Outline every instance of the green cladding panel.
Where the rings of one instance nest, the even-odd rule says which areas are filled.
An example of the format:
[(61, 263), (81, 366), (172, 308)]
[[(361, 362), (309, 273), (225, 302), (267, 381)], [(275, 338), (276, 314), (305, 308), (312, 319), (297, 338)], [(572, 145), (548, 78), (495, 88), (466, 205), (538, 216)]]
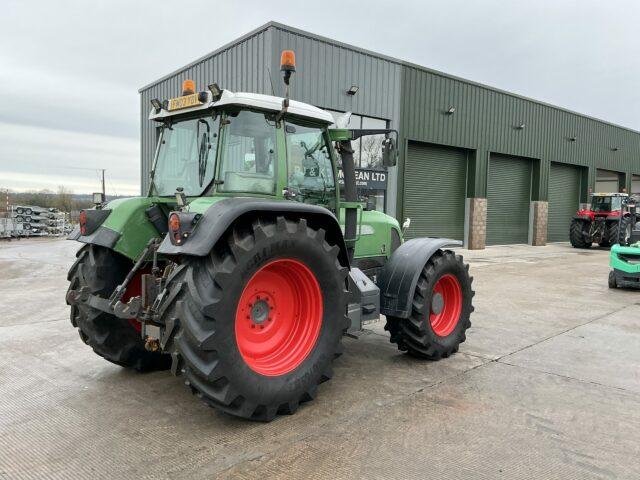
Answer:
[(548, 229), (547, 236), (549, 242), (569, 241), (569, 227), (573, 216), (579, 207), (581, 190), (581, 179), (582, 173), (580, 168), (575, 166), (554, 162), (551, 165), (549, 182), (548, 213)]
[(467, 160), (467, 150), (424, 144), (410, 141), (408, 145), (404, 196), (405, 216), (411, 218), (411, 226), (407, 233), (407, 237), (428, 236), (438, 236), (462, 240), (464, 235), (464, 224)]
[(515, 244), (527, 243), (528, 239), (529, 215), (532, 178), (532, 160), (502, 155), (492, 154), (489, 163), (489, 173), (487, 195), (487, 244), (492, 245)]

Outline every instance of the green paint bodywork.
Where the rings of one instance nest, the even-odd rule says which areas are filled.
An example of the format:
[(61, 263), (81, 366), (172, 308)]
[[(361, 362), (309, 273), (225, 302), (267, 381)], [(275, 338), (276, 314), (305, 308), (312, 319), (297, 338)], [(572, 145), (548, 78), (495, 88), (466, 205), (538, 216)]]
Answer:
[[(112, 211), (105, 221), (101, 226), (120, 233), (120, 237), (113, 250), (132, 259), (136, 259), (144, 249), (150, 239), (154, 237), (159, 237), (158, 233), (146, 216), (145, 210), (155, 204), (159, 204), (167, 213), (175, 208), (175, 202), (174, 198), (154, 197), (136, 197), (114, 200), (108, 203), (105, 208)], [(400, 227), (396, 219), (377, 211), (365, 211), (360, 209), (358, 213), (358, 234), (356, 242), (355, 257), (360, 258), (376, 256), (383, 256), (388, 257), (390, 253), (392, 230), (396, 230), (401, 239)], [(187, 211), (203, 214), (209, 207), (228, 196), (216, 195), (191, 199)], [(344, 209), (340, 209), (339, 216), (340, 223), (344, 229)]]
[[(612, 246), (610, 252), (610, 266), (615, 269), (627, 273), (631, 273), (640, 274), (640, 242), (638, 242), (629, 246), (621, 246), (617, 244)], [(637, 257), (639, 263), (633, 264), (626, 261), (619, 256), (620, 254)]]

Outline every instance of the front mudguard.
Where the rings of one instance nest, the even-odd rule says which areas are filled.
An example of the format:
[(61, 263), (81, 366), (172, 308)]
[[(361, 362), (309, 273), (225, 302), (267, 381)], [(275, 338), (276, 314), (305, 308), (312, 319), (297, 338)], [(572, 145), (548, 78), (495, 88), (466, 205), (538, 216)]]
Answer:
[(461, 246), (462, 242), (450, 239), (425, 237), (412, 239), (402, 244), (391, 256), (378, 276), (377, 284), (380, 289), (381, 297), (380, 302), (381, 306), (380, 310), (382, 314), (393, 317), (408, 318), (411, 311), (411, 304), (419, 277), (425, 265), (435, 252), (444, 247), (451, 246)]

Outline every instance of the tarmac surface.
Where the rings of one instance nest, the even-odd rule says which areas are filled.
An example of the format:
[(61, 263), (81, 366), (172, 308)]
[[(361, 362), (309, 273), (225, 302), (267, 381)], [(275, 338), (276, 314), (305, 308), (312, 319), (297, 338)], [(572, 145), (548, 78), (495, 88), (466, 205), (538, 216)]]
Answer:
[(525, 246), (493, 247), (477, 252), (460, 251), (470, 263), (476, 292), (472, 326), (458, 354), (439, 362), (417, 361), (398, 351), (388, 340), (383, 321), (371, 325), (359, 340), (344, 338), (345, 354), (335, 362), (335, 378), (321, 386), (316, 400), (303, 405), (296, 414), (266, 424), (243, 421), (212, 410), (193, 397), (181, 381), (167, 372), (136, 374), (104, 361), (83, 344), (69, 321), (65, 302), (66, 274), (78, 245), (69, 241), (44, 239), (0, 242), (0, 479), (109, 479), (314, 478), (519, 479), (640, 479), (640, 292), (607, 289), (608, 250), (578, 251), (565, 244), (536, 247)]

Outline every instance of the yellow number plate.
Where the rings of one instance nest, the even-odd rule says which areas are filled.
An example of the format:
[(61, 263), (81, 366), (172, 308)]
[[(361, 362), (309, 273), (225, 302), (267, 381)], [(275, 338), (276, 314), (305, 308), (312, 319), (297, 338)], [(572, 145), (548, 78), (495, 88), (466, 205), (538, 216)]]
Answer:
[(193, 94), (184, 96), (170, 99), (168, 109), (170, 111), (182, 109), (200, 105), (203, 103), (198, 100), (198, 93)]

